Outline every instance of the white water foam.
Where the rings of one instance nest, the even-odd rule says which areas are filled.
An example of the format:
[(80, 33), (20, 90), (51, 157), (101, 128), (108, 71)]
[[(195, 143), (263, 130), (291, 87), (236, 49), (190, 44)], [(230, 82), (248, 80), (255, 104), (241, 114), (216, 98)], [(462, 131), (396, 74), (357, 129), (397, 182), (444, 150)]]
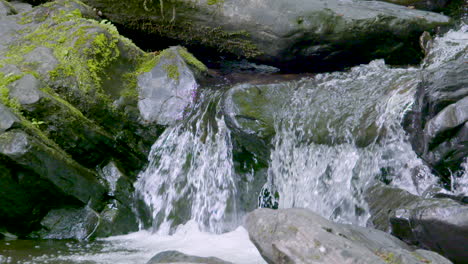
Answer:
[(218, 235), (200, 231), (198, 225), (195, 221), (189, 221), (187, 224), (179, 226), (173, 235), (163, 235), (157, 234), (147, 231), (141, 231), (127, 235), (121, 236), (117, 236), (99, 240), (104, 242), (104, 246), (98, 253), (89, 253), (89, 249), (69, 254), (65, 254), (53, 257), (47, 255), (34, 258), (31, 263), (78, 263), (121, 264), (144, 264), (148, 261), (155, 255), (163, 251), (174, 250), (190, 255), (202, 257), (215, 257), (238, 264), (261, 264), (266, 263), (250, 240), (247, 232), (243, 227), (239, 227), (231, 232)]
[(275, 148), (271, 155), (270, 181), (274, 189), (280, 192), (280, 208), (299, 207), (309, 208), (327, 218), (340, 222), (364, 225), (367, 219), (366, 206), (362, 194), (367, 184), (371, 182), (384, 173), (391, 177), (394, 185), (401, 186), (414, 193), (419, 193), (428, 186), (418, 186), (414, 184), (413, 176), (417, 171), (427, 185), (433, 184), (435, 179), (428, 171), (412, 149), (401, 123), (405, 113), (412, 104), (419, 81), (419, 69), (414, 68), (402, 69), (394, 69), (386, 66), (383, 60), (376, 60), (367, 65), (358, 66), (345, 73), (320, 74), (313, 79), (307, 79), (297, 82), (293, 98), (277, 118)]
[(200, 228), (217, 233), (224, 231), (224, 223), (229, 221), (226, 217), (226, 208), (230, 206), (234, 215), (236, 206), (233, 197), (236, 191), (233, 166), (230, 133), (222, 117), (218, 115), (218, 110), (219, 93), (211, 94), (207, 92), (204, 105), (197, 106), (194, 114), (187, 120), (166, 129), (153, 146), (150, 155), (150, 162), (148, 168), (140, 174), (139, 179), (135, 186), (137, 193), (150, 208), (153, 214), (153, 226), (160, 234), (168, 234), (177, 225), (191, 219), (200, 224)]

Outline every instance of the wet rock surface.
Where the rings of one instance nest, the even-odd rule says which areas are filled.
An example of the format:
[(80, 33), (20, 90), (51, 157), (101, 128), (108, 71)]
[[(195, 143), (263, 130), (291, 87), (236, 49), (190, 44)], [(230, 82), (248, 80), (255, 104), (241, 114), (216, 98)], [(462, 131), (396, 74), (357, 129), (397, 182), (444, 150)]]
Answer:
[(195, 263), (212, 264), (229, 264), (232, 262), (228, 262), (215, 257), (200, 257), (189, 255), (176, 251), (166, 251), (157, 254), (152, 258), (145, 264), (155, 264), (159, 263), (163, 264), (182, 263), (191, 264)]
[(202, 63), (195, 58), (188, 54), (187, 49), (180, 47), (173, 47), (163, 51), (160, 55), (160, 58), (156, 66), (149, 71), (138, 76), (139, 96), (138, 106), (143, 119), (147, 122), (153, 122), (163, 125), (170, 125), (183, 118), (184, 112), (186, 109), (195, 99), (198, 86), (195, 75), (200, 74), (206, 70)]
[(2, 16), (13, 15), (17, 13), (17, 10), (8, 2), (4, 0), (1, 0), (0, 3), (0, 16)]
[(94, 233), (99, 225), (100, 219), (99, 214), (88, 207), (77, 209), (71, 209), (73, 208), (52, 210), (45, 216), (41, 222), (42, 230), (37, 233), (40, 238), (47, 239), (75, 239), (82, 240), (89, 239)]
[[(77, 1), (56, 1), (31, 8), (28, 4), (14, 3), (21, 11), (0, 15), (0, 122), (0, 165), (2, 169), (2, 187), (0, 191), (2, 216), (0, 227), (5, 226), (23, 236), (39, 228), (41, 219), (53, 208), (58, 216), (62, 207), (79, 207), (87, 204), (102, 217), (100, 228), (96, 234), (103, 236), (126, 233), (137, 230), (136, 215), (131, 211), (133, 183), (138, 172), (147, 162), (146, 158), (152, 144), (168, 122), (161, 120), (147, 120), (143, 117), (148, 113), (138, 110), (138, 98), (145, 98), (145, 90), (155, 88), (149, 83), (143, 83), (139, 81), (153, 71), (163, 71), (165, 77), (153, 75), (159, 82), (159, 86), (172, 92), (171, 96), (184, 100), (192, 100), (192, 90), (185, 95), (180, 94), (182, 90), (171, 90), (172, 85), (189, 82), (191, 88), (198, 86), (194, 76), (201, 76), (206, 68), (183, 48), (176, 48), (157, 54), (143, 52), (129, 40), (119, 35), (116, 28), (109, 23), (100, 23), (94, 9)], [(99, 171), (111, 162), (121, 175), (113, 183), (106, 182), (106, 176)], [(168, 116), (177, 121), (177, 111), (183, 112), (185, 105), (176, 109), (170, 104), (174, 109)], [(164, 98), (162, 92), (152, 96), (164, 103), (172, 99)], [(83, 239), (83, 236), (65, 235), (63, 238)], [(11, 6), (1, 1), (2, 8)]]
[(373, 227), (385, 231), (390, 232), (397, 237), (408, 243), (419, 247), (438, 252), (451, 260), (455, 263), (462, 263), (467, 259), (468, 229), (468, 206), (460, 202), (460, 199), (451, 199), (441, 194), (433, 196), (442, 198), (423, 198), (397, 188), (381, 185), (376, 185), (367, 190), (366, 199), (368, 202), (371, 215), (368, 224)]
[(406, 244), (390, 235), (378, 230), (334, 223), (321, 217), (306, 209), (284, 209), (280, 210), (258, 209), (246, 216), (245, 226), (249, 233), (250, 238), (268, 263), (383, 263), (452, 263), (436, 253), (423, 250), (412, 250)]
[[(410, 134), (414, 150), (433, 168), (434, 173), (438, 175), (448, 189), (451, 183), (456, 188), (456, 181), (452, 182), (452, 174), (456, 178), (463, 174), (461, 165), (468, 155), (468, 150), (466, 146), (468, 131), (466, 126), (468, 119), (468, 105), (468, 78), (466, 74), (468, 67), (466, 60), (468, 53), (468, 45), (461, 35), (452, 33), (450, 41), (440, 39), (436, 39), (438, 48), (430, 48), (423, 65), (422, 82), (419, 88), (413, 109), (408, 115), (408, 121), (406, 127)], [(455, 48), (442, 60), (438, 58), (444, 45), (450, 45)], [(461, 31), (466, 34), (468, 27), (464, 24)], [(434, 46), (435, 42), (429, 45)]]
[[(188, 1), (182, 0), (167, 2), (154, 1), (150, 2), (132, 1), (124, 3), (115, 3), (103, 0), (87, 0), (85, 2), (97, 8), (111, 20), (130, 28), (153, 33), (171, 39), (184, 41), (188, 44), (201, 43), (206, 47), (211, 47), (227, 53), (253, 58), (258, 61), (290, 70), (296, 66), (304, 71), (325, 71), (368, 62), (376, 58), (384, 58), (390, 63), (417, 63), (421, 57), (417, 48), (408, 43), (411, 39), (416, 40), (423, 31), (435, 29), (439, 25), (447, 24), (448, 18), (438, 14), (409, 9), (405, 7), (377, 1), (341, 1), (297, 0), (285, 2), (280, 0), (270, 1)], [(150, 13), (146, 10), (159, 10)]]

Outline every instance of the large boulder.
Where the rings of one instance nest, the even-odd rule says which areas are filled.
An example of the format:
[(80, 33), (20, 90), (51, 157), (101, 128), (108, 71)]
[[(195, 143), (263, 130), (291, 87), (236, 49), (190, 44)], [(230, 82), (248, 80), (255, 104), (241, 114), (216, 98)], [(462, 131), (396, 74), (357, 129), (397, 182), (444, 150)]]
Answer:
[[(105, 189), (99, 182), (97, 178), (93, 172), (81, 166), (72, 160), (62, 151), (48, 141), (43, 141), (19, 130), (11, 130), (0, 135), (0, 154), (2, 159), (22, 167), (22, 169), (31, 171), (31, 174), (36, 174), (52, 183), (65, 195), (71, 195), (83, 203), (89, 203), (98, 210), (102, 209), (102, 202)], [(22, 176), (27, 178), (27, 175)], [(52, 145), (45, 145), (48, 143)]]
[(416, 245), (420, 247), (438, 252), (451, 260), (455, 263), (464, 263), (468, 257), (468, 206), (460, 204), (450, 199), (429, 199), (427, 200), (421, 200), (399, 208), (394, 211), (390, 219), (393, 234), (406, 242)]
[(163, 51), (159, 56), (159, 61), (151, 70), (138, 76), (139, 98), (138, 106), (143, 119), (148, 122), (155, 122), (162, 125), (169, 125), (182, 118), (187, 107), (194, 101), (198, 85), (196, 79), (196, 75), (204, 72), (208, 69), (193, 56), (189, 54), (185, 48), (179, 47), (173, 47)]
[(468, 116), (468, 77), (466, 73), (468, 69), (466, 61), (468, 54), (468, 43), (466, 39), (468, 32), (468, 26), (463, 25), (458, 30), (454, 30), (427, 43), (428, 54), (423, 63), (422, 76), (422, 83), (419, 87), (414, 106), (407, 116), (406, 128), (410, 133), (412, 145), (418, 155), (422, 157), (433, 169), (434, 173), (440, 176), (447, 189), (452, 185), (457, 188), (456, 181), (463, 173), (462, 164), (468, 155), (468, 149), (466, 145), (468, 138), (468, 130), (467, 126)]
[[(83, 208), (86, 204), (99, 215), (101, 224), (93, 235), (106, 236), (136, 231), (138, 227), (135, 215), (132, 210), (132, 184), (138, 172), (145, 166), (151, 146), (168, 122), (152, 119), (145, 119), (145, 113), (139, 109), (139, 100), (146, 98), (146, 92), (156, 89), (166, 89), (166, 93), (183, 101), (178, 109), (182, 112), (193, 97), (192, 91), (197, 85), (195, 79), (202, 75), (207, 68), (181, 47), (173, 48), (157, 54), (143, 52), (128, 39), (121, 36), (115, 27), (107, 21), (102, 21), (92, 8), (77, 1), (60, 0), (41, 5), (15, 15), (0, 15), (0, 83), (0, 180), (2, 184), (0, 191), (0, 228), (7, 227), (8, 231), (23, 235), (41, 227), (41, 219), (54, 208), (54, 215), (68, 215), (62, 208)], [(183, 93), (178, 87), (190, 81), (190, 92)], [(151, 80), (159, 80), (157, 87)], [(160, 109), (167, 101), (160, 101)], [(174, 113), (172, 121), (178, 119)], [(160, 99), (153, 94), (151, 98), (155, 99)]]
[[(435, 251), (443, 255), (456, 263), (463, 263), (468, 257), (467, 253), (468, 249), (468, 206), (456, 200), (445, 198), (424, 198), (410, 194), (409, 192), (396, 188), (378, 184), (370, 188), (366, 192), (366, 200), (368, 203), (371, 216), (369, 220), (369, 225), (375, 228), (385, 231), (391, 231), (391, 233), (406, 242), (422, 248)], [(435, 195), (437, 196), (446, 197), (442, 195)]]
[(210, 264), (229, 264), (232, 262), (228, 262), (215, 257), (201, 257), (189, 255), (176, 251), (166, 251), (159, 253), (149, 260), (146, 264), (169, 264), (174, 263), (172, 264), (180, 263), (193, 264), (197, 263)]
[(94, 209), (98, 211), (104, 207), (105, 189), (98, 180), (96, 174), (78, 164), (52, 142), (48, 140), (38, 131), (31, 127), (24, 127), (24, 122), (21, 125), (0, 135), (0, 179), (2, 188), (0, 188), (0, 213), (2, 217), (0, 225), (7, 227), (9, 231), (24, 235), (37, 227), (38, 222), (50, 209), (68, 205), (78, 206), (88, 204)]
[(136, 0), (121, 2), (102, 0), (86, 0), (85, 2), (95, 7), (112, 21), (130, 28), (193, 44), (199, 44), (233, 54), (253, 58), (259, 61), (279, 66), (291, 70), (294, 65), (301, 65), (303, 71), (305, 64), (310, 70), (325, 71), (366, 62), (376, 58), (384, 58), (392, 63), (417, 63), (421, 57), (418, 46), (412, 45), (423, 31), (434, 29), (449, 22), (449, 18), (439, 14), (409, 9), (405, 7), (382, 2), (353, 0), (348, 1), (332, 0), (327, 1), (313, 0), (268, 0), (252, 1), (248, 0), (200, 1), (183, 0), (167, 1), (140, 1)]
[(381, 231), (362, 227), (333, 223), (306, 209), (286, 209), (280, 210), (258, 209), (246, 216), (245, 226), (249, 233), (250, 238), (268, 263), (324, 263), (328, 264), (349, 263), (446, 263), (452, 263), (436, 253), (423, 250), (412, 250), (401, 241)]

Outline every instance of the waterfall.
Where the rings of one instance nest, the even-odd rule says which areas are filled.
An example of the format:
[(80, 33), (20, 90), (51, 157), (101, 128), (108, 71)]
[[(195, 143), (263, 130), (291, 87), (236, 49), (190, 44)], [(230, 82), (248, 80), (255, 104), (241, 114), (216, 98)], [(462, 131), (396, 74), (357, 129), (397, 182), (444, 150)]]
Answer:
[[(272, 139), (267, 181), (254, 179), (255, 171), (247, 175), (248, 181), (241, 187), (260, 196), (260, 205), (273, 204), (272, 200), (279, 199), (279, 208), (299, 207), (308, 208), (334, 221), (364, 226), (369, 216), (364, 196), (365, 189), (375, 181), (379, 180), (421, 196), (428, 188), (437, 184), (437, 179), (413, 150), (402, 124), (406, 112), (412, 108), (416, 91), (422, 80), (423, 71), (433, 69), (450, 60), (466, 47), (464, 35), (468, 26), (462, 25), (460, 31), (453, 30), (433, 41), (431, 53), (420, 67), (394, 68), (387, 66), (383, 60), (376, 60), (366, 65), (356, 66), (345, 72), (326, 73), (293, 81), (273, 84), (285, 87), (290, 93), (277, 108), (274, 120), (275, 135)], [(183, 120), (169, 127), (154, 144), (150, 155), (148, 168), (140, 174), (136, 187), (138, 196), (151, 208), (154, 229), (164, 233), (170, 232), (173, 227), (193, 219), (202, 230), (219, 233), (231, 229), (239, 224), (243, 212), (238, 203), (244, 192), (239, 191), (239, 174), (235, 169), (231, 132), (223, 119), (222, 106), (223, 92), (204, 89), (199, 102)], [(466, 176), (454, 180), (460, 190), (466, 187)], [(268, 192), (271, 197), (262, 197)], [(244, 200), (252, 198), (244, 196)]]
[[(280, 208), (297, 207), (309, 208), (334, 221), (364, 225), (367, 219), (366, 206), (362, 194), (367, 184), (379, 177), (393, 177), (393, 182), (404, 187), (414, 193), (419, 192), (413, 184), (407, 184), (415, 170), (421, 171), (426, 169), (411, 148), (401, 124), (402, 119), (407, 109), (411, 107), (419, 81), (417, 68), (393, 69), (386, 66), (383, 60), (376, 60), (367, 65), (352, 68), (349, 72), (321, 74), (312, 79), (304, 79), (293, 84), (293, 95), (276, 117), (276, 134), (269, 172), (269, 185), (280, 194)], [(427, 173), (423, 173), (424, 177), (433, 177)]]
[(149, 167), (139, 176), (139, 180), (136, 184), (136, 191), (150, 208), (153, 215), (153, 227), (161, 233), (169, 233), (171, 228), (184, 223), (191, 219), (196, 221), (203, 230), (219, 233), (224, 230), (224, 223), (228, 221), (227, 216), (228, 210), (235, 214), (235, 202), (233, 198), (236, 192), (233, 167), (230, 133), (220, 112), (219, 103), (221, 93), (207, 90), (201, 95), (200, 104), (193, 107), (194, 111), (184, 120), (168, 128), (153, 145), (149, 158)]

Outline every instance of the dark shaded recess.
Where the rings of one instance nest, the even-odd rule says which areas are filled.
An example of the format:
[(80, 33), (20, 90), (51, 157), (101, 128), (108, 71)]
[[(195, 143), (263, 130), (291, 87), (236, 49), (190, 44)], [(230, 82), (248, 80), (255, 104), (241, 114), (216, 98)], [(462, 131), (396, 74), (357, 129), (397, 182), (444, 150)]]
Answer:
[[(83, 115), (97, 124), (107, 135), (88, 129), (89, 127), (80, 125), (78, 120), (76, 126), (72, 127), (68, 135), (66, 129), (58, 128), (56, 132), (50, 131), (49, 137), (81, 164), (92, 169), (99, 165), (104, 165), (112, 159), (114, 159), (120, 169), (128, 176), (135, 178), (138, 173), (147, 163), (147, 155), (157, 135), (161, 134), (163, 128), (160, 126), (151, 126), (145, 127), (134, 121), (139, 117), (129, 115), (111, 108), (112, 103), (106, 101), (108, 99), (97, 96), (81, 96), (71, 89), (65, 86), (55, 86), (54, 90), (63, 96), (65, 100), (80, 109)], [(28, 116), (28, 118), (35, 118), (38, 120), (45, 120), (41, 116), (41, 112), (36, 111), (36, 116)], [(74, 141), (66, 137), (69, 135), (75, 135)], [(96, 99), (92, 102), (88, 102), (85, 98), (94, 98)], [(83, 138), (80, 139), (80, 134)]]
[(459, 19), (466, 15), (468, 12), (468, 1), (464, 0), (450, 0), (447, 5), (443, 8), (438, 9), (434, 10), (434, 12), (438, 12), (446, 15), (451, 17), (455, 19)]
[(37, 6), (48, 2), (52, 2), (54, 0), (19, 0), (19, 2), (29, 3), (30, 4), (34, 6)]
[[(265, 60), (249, 59), (249, 61), (259, 64), (264, 64), (276, 67), (280, 69), (282, 73), (295, 73), (318, 72), (340, 71), (356, 65), (369, 63), (373, 59), (385, 59), (387, 64), (398, 66), (416, 65), (420, 63), (423, 57), (423, 53), (419, 45), (419, 37), (421, 33), (414, 31), (406, 38), (398, 38), (389, 32), (383, 32), (376, 29), (376, 34), (363, 36), (347, 42), (330, 44), (330, 52), (322, 51), (316, 54), (306, 54), (308, 48), (319, 44), (320, 41), (298, 41), (282, 54), (281, 58)], [(148, 33), (130, 28), (124, 25), (116, 24), (120, 34), (130, 39), (138, 46), (145, 51), (149, 52), (161, 50), (173, 45), (183, 45), (209, 68), (213, 69), (217, 69), (221, 68), (224, 60), (239, 60), (244, 58), (230, 53), (220, 52), (215, 48), (206, 47), (196, 41), (186, 42), (165, 37), (158, 34)], [(310, 39), (306, 34), (303, 39)]]
[[(207, 47), (200, 43), (185, 42), (178, 40), (165, 37), (157, 34), (144, 32), (119, 24), (113, 24), (117, 27), (120, 34), (132, 40), (138, 47), (147, 52), (159, 51), (167, 48), (171, 46), (182, 45), (186, 47), (194, 56), (205, 64), (209, 69), (217, 69), (221, 68), (222, 62), (224, 60), (237, 60), (241, 58), (230, 53), (220, 52), (215, 48)], [(141, 23), (146, 23), (142, 21)]]
[(18, 165), (5, 156), (0, 155), (0, 228), (5, 227), (7, 231), (18, 235), (23, 238), (32, 231), (40, 228), (40, 221), (50, 209), (61, 208), (68, 206), (74, 207), (83, 205), (80, 201), (62, 192), (47, 180), (43, 179), (37, 174)]

